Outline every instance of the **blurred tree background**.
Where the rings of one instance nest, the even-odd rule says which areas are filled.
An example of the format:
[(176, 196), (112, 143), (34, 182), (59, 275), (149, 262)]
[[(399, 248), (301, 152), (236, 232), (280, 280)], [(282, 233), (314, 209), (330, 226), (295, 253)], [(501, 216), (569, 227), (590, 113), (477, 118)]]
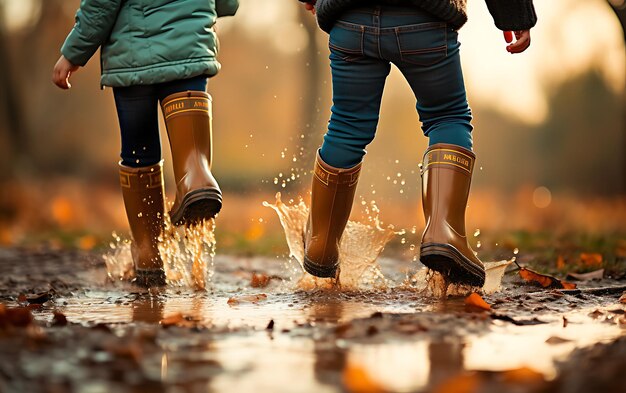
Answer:
[[(479, 159), (474, 188), (475, 208), (469, 218), (474, 225), (513, 228), (528, 225), (547, 227), (558, 221), (570, 224), (585, 219), (591, 227), (606, 220), (609, 229), (624, 232), (626, 183), (626, 135), (624, 95), (625, 63), (624, 0), (555, 0), (535, 2), (540, 20), (533, 32), (533, 44), (526, 54), (510, 56), (482, 1), (469, 2), (470, 21), (460, 32), (466, 83), (475, 118), (475, 148)], [(0, 226), (0, 243), (19, 242), (37, 232), (37, 228), (99, 233), (126, 228), (117, 183), (117, 162), (119, 154), (119, 132), (111, 89), (100, 90), (97, 57), (73, 77), (71, 92), (60, 91), (50, 82), (52, 67), (59, 56), (60, 45), (71, 28), (79, 0), (0, 0)], [(214, 101), (215, 173), (228, 197), (220, 224), (251, 239), (269, 236), (267, 222), (272, 213), (259, 205), (280, 190), (290, 198), (306, 195), (315, 149), (320, 143), (329, 115), (331, 89), (326, 36), (296, 0), (242, 0), (238, 16), (217, 21), (222, 72), (208, 83)], [(375, 199), (385, 220), (402, 226), (421, 225), (418, 163), (426, 146), (414, 108), (414, 96), (395, 68), (388, 80), (377, 138), (368, 150), (364, 174), (358, 192), (366, 204)], [(568, 217), (572, 210), (562, 206), (592, 206), (585, 201), (606, 200), (605, 207)], [(162, 134), (164, 157), (169, 162), (167, 138)], [(166, 166), (168, 187), (172, 181), (171, 167)], [(236, 248), (238, 239), (230, 239), (231, 245)]]

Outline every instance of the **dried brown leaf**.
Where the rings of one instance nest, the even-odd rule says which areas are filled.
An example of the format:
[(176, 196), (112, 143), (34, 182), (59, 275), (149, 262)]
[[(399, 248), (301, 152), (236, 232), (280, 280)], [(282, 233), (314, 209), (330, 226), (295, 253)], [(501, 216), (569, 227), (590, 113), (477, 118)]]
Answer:
[(580, 281), (599, 280), (603, 279), (604, 275), (604, 269), (600, 269), (591, 272), (580, 274), (581, 273), (570, 272), (567, 274), (567, 278)]
[(546, 342), (547, 344), (554, 345), (566, 343), (571, 341), (572, 340), (562, 338), (557, 336), (552, 336), (546, 340)]
[(473, 308), (477, 308), (483, 310), (489, 311), (491, 310), (491, 306), (487, 303), (484, 300), (481, 296), (476, 293), (472, 293), (465, 299), (465, 303), (466, 307)]
[(544, 288), (553, 288), (572, 289), (576, 289), (576, 284), (570, 283), (556, 278), (552, 276), (539, 273), (525, 267), (521, 267), (519, 271), (520, 277), (527, 282), (534, 283), (538, 284)]
[(271, 277), (265, 274), (261, 274), (253, 273), (251, 280), (251, 286), (254, 288), (261, 288), (265, 287), (270, 283)]
[(0, 313), (0, 327), (5, 326), (9, 326), (20, 327), (25, 328), (32, 324), (34, 319), (30, 310), (28, 307), (18, 307), (12, 308), (6, 307), (2, 305)]
[(620, 303), (625, 304), (626, 304), (626, 292), (625, 292), (620, 296), (619, 301)]
[(53, 315), (52, 326), (66, 326), (68, 323), (66, 316), (63, 313), (54, 311)]

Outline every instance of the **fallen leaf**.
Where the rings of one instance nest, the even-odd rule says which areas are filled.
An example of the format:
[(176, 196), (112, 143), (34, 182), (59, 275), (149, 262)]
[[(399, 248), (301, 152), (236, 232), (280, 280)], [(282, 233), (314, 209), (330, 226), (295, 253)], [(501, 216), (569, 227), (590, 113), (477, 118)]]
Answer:
[(476, 371), (471, 373), (465, 373), (457, 375), (443, 382), (433, 390), (433, 393), (472, 393), (477, 392), (482, 382), (482, 377)]
[(519, 367), (521, 368), (504, 371), (502, 374), (502, 377), (505, 382), (512, 383), (520, 383), (527, 384), (531, 383), (544, 382), (545, 378), (543, 374), (536, 371), (530, 368), (526, 367)]
[(44, 292), (40, 293), (31, 295), (26, 295), (25, 298), (26, 301), (31, 304), (42, 304), (52, 299), (52, 294), (49, 292)]
[(483, 300), (481, 296), (476, 293), (472, 293), (465, 299), (465, 303), (466, 307), (473, 308), (477, 308), (483, 310), (489, 311), (491, 310), (491, 306)]
[(33, 317), (31, 312), (28, 307), (16, 307), (12, 308), (6, 307), (3, 304), (0, 308), (0, 327), (4, 326), (25, 327), (31, 325), (33, 321)]
[(513, 324), (517, 326), (529, 326), (541, 324), (546, 324), (547, 322), (542, 321), (536, 318), (530, 319), (525, 319), (517, 320), (507, 315), (504, 315), (493, 313), (489, 315), (492, 319), (505, 321)]
[(271, 279), (268, 275), (262, 274), (253, 273), (251, 280), (251, 286), (254, 288), (261, 288), (265, 287), (269, 284)]
[(184, 321), (184, 317), (182, 313), (178, 312), (178, 313), (173, 314), (164, 318), (159, 322), (164, 328), (177, 325)]
[(552, 276), (547, 275), (539, 273), (521, 266), (519, 273), (520, 277), (527, 282), (536, 283), (545, 288), (555, 288), (572, 289), (576, 289), (576, 284), (575, 284), (560, 280)]
[(54, 311), (56, 312), (53, 313), (52, 326), (66, 326), (68, 323), (66, 316), (63, 313)]
[(562, 255), (560, 255), (557, 257), (556, 266), (558, 270), (563, 270), (565, 267), (565, 261)]
[(231, 305), (236, 305), (242, 303), (257, 303), (260, 301), (266, 300), (267, 299), (267, 295), (263, 294), (258, 294), (254, 295), (245, 295), (237, 297), (232, 297), (228, 299), (227, 304), (233, 306)]
[(557, 336), (552, 336), (545, 341), (547, 344), (554, 345), (566, 343), (571, 341), (572, 340), (562, 338)]
[(588, 267), (598, 267), (602, 266), (603, 258), (601, 254), (597, 253), (581, 253), (580, 256), (580, 260), (583, 266)]
[(605, 314), (601, 311), (597, 309), (592, 312), (588, 314), (588, 316), (594, 319), (596, 319), (604, 315)]
[(350, 363), (348, 363), (344, 369), (342, 375), (343, 384), (347, 391), (351, 393), (381, 393), (386, 391), (380, 386), (380, 384), (373, 380), (367, 372), (362, 366)]
[(619, 301), (620, 303), (625, 304), (626, 304), (626, 292), (625, 292), (620, 296)]
[(604, 269), (600, 269), (591, 272), (580, 274), (581, 273), (570, 272), (567, 274), (567, 278), (570, 279), (582, 281), (596, 280), (600, 280), (603, 279), (604, 275)]

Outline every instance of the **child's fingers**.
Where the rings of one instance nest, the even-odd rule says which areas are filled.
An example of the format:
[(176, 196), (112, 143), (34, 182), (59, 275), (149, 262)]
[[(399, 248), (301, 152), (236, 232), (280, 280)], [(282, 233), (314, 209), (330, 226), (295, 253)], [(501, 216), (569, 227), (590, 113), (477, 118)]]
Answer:
[(515, 34), (517, 39), (515, 43), (507, 46), (507, 51), (511, 53), (520, 53), (526, 50), (530, 45), (530, 33), (527, 29), (523, 31), (519, 31)]
[(504, 31), (503, 34), (504, 34), (504, 38), (506, 42), (507, 43), (511, 43), (513, 40), (513, 35), (512, 31)]
[(69, 83), (69, 73), (65, 72), (62, 70), (56, 70), (53, 74), (53, 83), (59, 87), (60, 88), (66, 90), (70, 88), (71, 86)]

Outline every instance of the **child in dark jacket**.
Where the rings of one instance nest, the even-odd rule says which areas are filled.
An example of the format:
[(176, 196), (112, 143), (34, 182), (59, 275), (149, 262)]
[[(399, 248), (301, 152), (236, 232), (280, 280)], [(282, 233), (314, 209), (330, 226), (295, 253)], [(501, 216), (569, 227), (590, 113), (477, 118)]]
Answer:
[(158, 107), (160, 103), (168, 132), (177, 187), (176, 198), (170, 214), (174, 224), (190, 224), (216, 216), (222, 205), (221, 191), (210, 170), (212, 157), (211, 98), (206, 92), (208, 78), (218, 73), (220, 66), (217, 60), (217, 38), (213, 27), (218, 16), (234, 15), (238, 7), (238, 0), (155, 0), (148, 2), (137, 0), (82, 0), (76, 16), (76, 22), (61, 49), (62, 54), (53, 71), (53, 82), (62, 89), (70, 89), (70, 76), (87, 63), (97, 49), (101, 48), (101, 86), (112, 86), (121, 130), (121, 160), (119, 164), (120, 184), (133, 239), (133, 257), (137, 283), (144, 286), (165, 285), (165, 278), (162, 261), (158, 248), (158, 238), (162, 231), (164, 215), (164, 187), (158, 121)]
[[(457, 32), (467, 20), (464, 0), (311, 0), (300, 0), (317, 15), (319, 26), (329, 34), (330, 59), (333, 87), (333, 102), (331, 118), (314, 166), (311, 207), (305, 235), (304, 269), (317, 277), (335, 277), (338, 270), (338, 246), (351, 210), (365, 149), (375, 136), (384, 84), (392, 63), (398, 67), (414, 92), (417, 102), (416, 106), (424, 133), (429, 139), (429, 146), (424, 155), (422, 170), (422, 187), (423, 207), (426, 223), (420, 247), (420, 260), (426, 266), (445, 275), (451, 282), (479, 286), (484, 284), (486, 270), (467, 242), (465, 224), (465, 213), (475, 159), (472, 149), (472, 115), (467, 101), (460, 62)], [(523, 52), (530, 44), (530, 30), (537, 21), (532, 0), (485, 0), (497, 27), (503, 30), (510, 54)]]

